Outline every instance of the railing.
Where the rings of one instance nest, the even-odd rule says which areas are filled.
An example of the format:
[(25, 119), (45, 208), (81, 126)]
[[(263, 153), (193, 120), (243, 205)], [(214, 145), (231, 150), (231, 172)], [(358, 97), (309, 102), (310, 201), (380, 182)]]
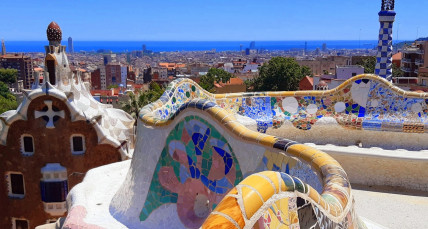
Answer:
[(411, 68), (402, 67), (401, 70), (405, 72), (412, 72)]
[(419, 53), (420, 49), (418, 48), (405, 48), (401, 51), (404, 53)]
[(407, 63), (411, 63), (412, 61), (412, 60), (407, 58), (403, 58), (402, 61), (402, 62)]
[(416, 59), (415, 63), (417, 64), (415, 65), (423, 65), (424, 63), (424, 59)]

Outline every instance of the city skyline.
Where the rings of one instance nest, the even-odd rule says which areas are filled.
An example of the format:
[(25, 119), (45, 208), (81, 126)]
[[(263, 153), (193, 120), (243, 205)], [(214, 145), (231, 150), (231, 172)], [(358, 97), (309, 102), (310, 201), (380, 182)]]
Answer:
[[(379, 29), (377, 14), (380, 9), (380, 2), (371, 0), (355, 1), (343, 1), (335, 0), (324, 2), (314, 0), (299, 2), (268, 0), (262, 4), (254, 1), (219, 1), (215, 3), (209, 3), (190, 0), (185, 2), (165, 1), (161, 4), (147, 1), (123, 3), (109, 0), (85, 2), (80, 0), (72, 2), (59, 2), (55, 4), (50, 4), (40, 0), (32, 1), (22, 1), (6, 2), (2, 4), (3, 12), (0, 16), (0, 25), (4, 31), (0, 37), (6, 41), (41, 41), (45, 39), (45, 35), (39, 30), (51, 21), (56, 21), (62, 28), (66, 28), (64, 37), (73, 36), (73, 40), (89, 41), (247, 41), (328, 40), (376, 40)], [(397, 0), (395, 8), (397, 15), (392, 39), (407, 40), (413, 40), (419, 37), (428, 36), (428, 27), (422, 23), (428, 19), (428, 15), (423, 14), (423, 9), (428, 6), (428, 1), (418, 0), (411, 3)], [(418, 14), (418, 20), (414, 19), (414, 14)], [(23, 5), (27, 7), (18, 7)]]

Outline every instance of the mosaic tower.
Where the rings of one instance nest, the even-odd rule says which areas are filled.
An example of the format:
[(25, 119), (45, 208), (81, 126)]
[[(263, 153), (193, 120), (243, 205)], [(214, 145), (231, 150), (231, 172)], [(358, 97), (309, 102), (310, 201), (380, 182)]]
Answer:
[(377, 61), (375, 69), (375, 74), (390, 81), (392, 80), (392, 29), (396, 14), (394, 10), (394, 0), (382, 0), (381, 10), (378, 15), (379, 15), (380, 26), (378, 46), (377, 53)]

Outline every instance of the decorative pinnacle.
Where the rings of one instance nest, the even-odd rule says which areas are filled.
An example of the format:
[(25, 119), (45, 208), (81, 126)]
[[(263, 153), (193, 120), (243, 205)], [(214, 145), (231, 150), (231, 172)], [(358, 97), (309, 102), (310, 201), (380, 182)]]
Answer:
[(381, 12), (382, 11), (392, 11), (394, 10), (394, 6), (395, 0), (382, 0)]
[(61, 29), (57, 23), (53, 21), (48, 25), (47, 32), (47, 37), (49, 41), (56, 41), (61, 42), (62, 38), (62, 33)]

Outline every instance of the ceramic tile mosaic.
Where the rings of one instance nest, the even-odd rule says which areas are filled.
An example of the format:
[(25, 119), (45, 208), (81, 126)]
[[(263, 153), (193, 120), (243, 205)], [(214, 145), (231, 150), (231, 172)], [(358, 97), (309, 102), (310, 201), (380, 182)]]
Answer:
[(280, 153), (275, 152), (271, 152), (267, 150), (264, 155), (262, 159), (262, 166), (259, 166), (256, 171), (260, 172), (263, 171), (274, 171), (286, 173), (299, 178), (304, 182), (310, 185), (319, 192), (322, 192), (323, 185), (318, 176), (317, 172), (313, 171), (311, 167), (297, 158), (290, 157)]
[(305, 92), (306, 95), (298, 95), (293, 92), (275, 92), (230, 94), (216, 95), (208, 93), (186, 81), (181, 84), (174, 82), (180, 86), (176, 89), (172, 88), (164, 95), (165, 105), (155, 111), (154, 120), (168, 120), (179, 107), (194, 98), (200, 98), (215, 102), (221, 107), (230, 112), (246, 116), (255, 120), (259, 132), (265, 133), (269, 127), (280, 128), (284, 121), (288, 120), (297, 128), (308, 131), (320, 119), (324, 117), (333, 117), (344, 128), (369, 130), (374, 131), (387, 131), (421, 133), (427, 132), (425, 127), (428, 123), (428, 94), (407, 93), (393, 86), (388, 82), (374, 75), (362, 75), (347, 81), (336, 89), (323, 92), (319, 91)]
[[(215, 228), (220, 225), (241, 228), (247, 227), (270, 228), (282, 227), (287, 228), (314, 227), (365, 228), (355, 214), (351, 190), (346, 173), (334, 159), (319, 150), (285, 139), (251, 131), (238, 122), (233, 113), (244, 115), (257, 121), (260, 132), (264, 132), (266, 127), (279, 128), (287, 119), (298, 128), (308, 131), (321, 117), (334, 117), (340, 125), (349, 128), (359, 129), (368, 128), (375, 129), (379, 125), (375, 122), (365, 122), (371, 106), (366, 105), (378, 96), (376, 91), (389, 85), (375, 77), (366, 75), (349, 81), (336, 90), (324, 92), (308, 92), (302, 95), (297, 92), (271, 93), (254, 93), (215, 95), (205, 92), (190, 80), (179, 80), (172, 83), (160, 100), (143, 108), (139, 115), (141, 123), (149, 128), (144, 128), (144, 132), (166, 126), (172, 129), (168, 134), (162, 151), (158, 159), (139, 218), (140, 222), (157, 219), (151, 217), (152, 213), (171, 205), (175, 210), (181, 225), (187, 228)], [(257, 157), (254, 169), (245, 173), (249, 176), (244, 179), (241, 169), (241, 161), (249, 161), (251, 157), (239, 160), (236, 155), (241, 155), (249, 142), (262, 146), (256, 154), (261, 156)], [(393, 119), (385, 124), (384, 128), (394, 129), (398, 126)], [(192, 115), (188, 115), (187, 108), (191, 108)], [(199, 115), (194, 115), (202, 113), (212, 121)], [(173, 122), (177, 117), (181, 117), (178, 122)], [(396, 102), (398, 107), (405, 106)], [(420, 131), (420, 124), (415, 131)], [(212, 122), (217, 123), (215, 128)]]
[(393, 25), (395, 18), (396, 13), (393, 10), (394, 4), (392, 0), (392, 9), (383, 9), (379, 12), (379, 16), (380, 26), (378, 43), (376, 61), (375, 70), (375, 74), (386, 79), (390, 81), (392, 80), (392, 65), (393, 45), (392, 39)]
[[(355, 210), (351, 209), (347, 214), (341, 216), (342, 220), (332, 220), (333, 217), (337, 217), (323, 210), (320, 210), (318, 206), (323, 205), (318, 196), (316, 200), (309, 198), (309, 187), (298, 179), (284, 173), (278, 172), (266, 172), (268, 171), (251, 175), (239, 184), (229, 193), (228, 198), (224, 199), (209, 217), (201, 228), (216, 228), (216, 226), (221, 226), (232, 225), (239, 228), (335, 228), (366, 228), (364, 224), (358, 218), (355, 214)], [(236, 211), (241, 211), (241, 216), (236, 216)], [(297, 196), (296, 192), (303, 193)], [(230, 212), (231, 208), (236, 210)]]
[[(207, 93), (197, 85), (189, 83), (184, 83), (178, 84), (178, 83), (182, 80), (177, 80), (170, 84), (161, 98), (161, 101), (165, 101), (166, 103), (165, 105), (155, 111), (155, 118), (160, 119), (168, 119), (173, 116), (175, 112), (179, 109), (181, 105), (193, 99), (204, 99), (213, 101), (212, 96)], [(177, 84), (179, 85), (176, 88), (173, 87)]]
[[(283, 92), (278, 94), (288, 94), (285, 96), (270, 96), (271, 92), (265, 92), (264, 97), (257, 93), (253, 95), (249, 93), (242, 94), (242, 98), (233, 98), (241, 103), (225, 104), (226, 99), (218, 99), (217, 101), (221, 107), (228, 107), (228, 110), (252, 118), (257, 121), (258, 131), (264, 133), (268, 127), (279, 128), (285, 120), (289, 121), (297, 128), (304, 130), (310, 130), (313, 125), (320, 119), (324, 117), (334, 117), (338, 123), (345, 128), (378, 131), (410, 132), (415, 133), (422, 133), (426, 132), (425, 127), (428, 123), (428, 96), (425, 94), (412, 94), (404, 92), (378, 77), (371, 75), (362, 75), (364, 76), (355, 77), (333, 90), (322, 92), (306, 92), (307, 95), (298, 96), (291, 92)], [(252, 105), (254, 100), (257, 101), (254, 106), (249, 106), (248, 104)], [(236, 97), (236, 93), (232, 96)], [(270, 104), (271, 108), (267, 108)]]
[[(205, 218), (200, 216), (207, 216), (215, 207), (226, 193), (243, 179), (239, 164), (230, 146), (224, 137), (211, 125), (202, 119), (192, 116), (179, 123), (169, 135), (166, 142), (154, 174), (148, 195), (141, 213), (140, 219), (143, 221), (149, 216), (151, 212), (163, 204), (172, 203), (176, 203), (178, 214), (183, 224), (190, 228), (201, 225)], [(207, 208), (196, 214), (194, 210), (194, 203), (199, 200), (205, 200), (203, 208)]]

